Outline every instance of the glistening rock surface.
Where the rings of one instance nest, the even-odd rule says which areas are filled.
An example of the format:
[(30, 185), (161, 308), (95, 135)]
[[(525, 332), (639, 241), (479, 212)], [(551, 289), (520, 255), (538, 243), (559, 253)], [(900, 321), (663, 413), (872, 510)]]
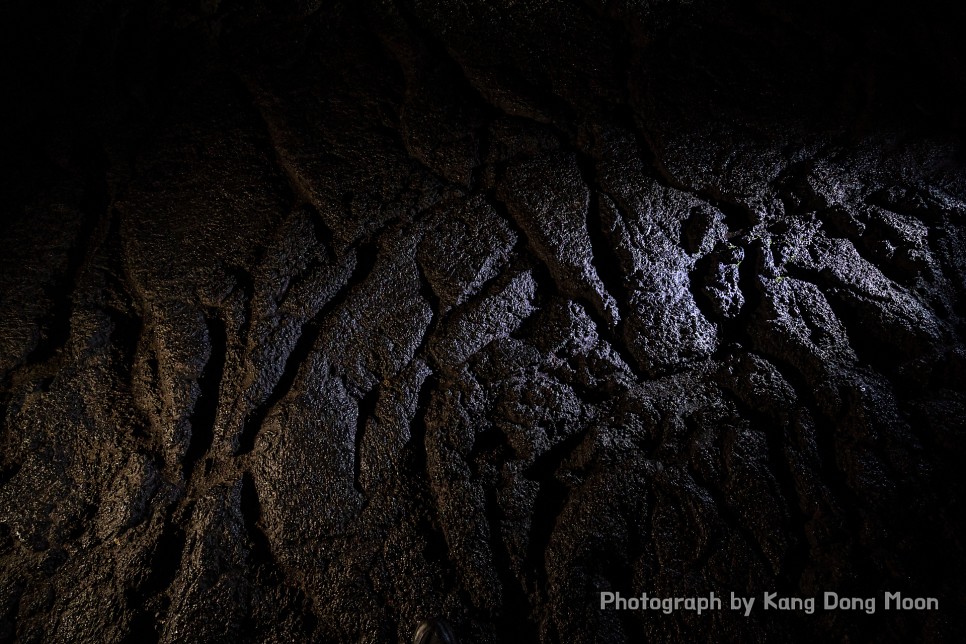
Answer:
[[(959, 9), (881, 5), (873, 12), (834, 3), (577, 2), (180, 2), (81, 2), (7, 17), (12, 116), (6, 121), (0, 295), (0, 640), (28, 642), (405, 641), (423, 617), (447, 618), (466, 641), (951, 641), (964, 629), (966, 401), (966, 177), (961, 135), (963, 66), (957, 63)], [(659, 596), (838, 594), (881, 599), (879, 612), (656, 612), (599, 610), (600, 591)], [(940, 611), (883, 612), (884, 591), (940, 598)]]

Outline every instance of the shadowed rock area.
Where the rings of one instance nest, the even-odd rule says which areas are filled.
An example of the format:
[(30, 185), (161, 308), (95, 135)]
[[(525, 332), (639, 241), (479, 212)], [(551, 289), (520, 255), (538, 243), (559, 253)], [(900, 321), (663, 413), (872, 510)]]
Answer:
[[(41, 8), (23, 0), (2, 8), (6, 117), (0, 188), (0, 624), (0, 642), (408, 642), (421, 619), (445, 618), (465, 642), (952, 641), (966, 629), (966, 478), (966, 157), (963, 153), (965, 65), (958, 47), (965, 10), (934, 3), (864, 7), (838, 3), (474, 0), (55, 2)], [(877, 597), (878, 611), (731, 611), (728, 595), (819, 596)], [(666, 597), (722, 595), (727, 607), (710, 613), (600, 610), (600, 592)], [(939, 611), (884, 611), (886, 591), (939, 599)]]

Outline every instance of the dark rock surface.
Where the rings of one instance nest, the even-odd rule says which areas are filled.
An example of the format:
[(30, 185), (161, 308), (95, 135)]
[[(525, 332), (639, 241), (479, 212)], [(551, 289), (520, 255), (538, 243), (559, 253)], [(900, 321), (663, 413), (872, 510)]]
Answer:
[[(957, 47), (963, 10), (936, 3), (861, 7), (838, 3), (371, 0), (366, 2), (106, 1), (10, 4), (3, 9), (5, 101), (0, 278), (0, 642), (406, 641), (422, 618), (445, 618), (466, 641), (955, 641), (966, 626), (966, 478), (966, 165), (962, 144), (966, 66)], [(599, 591), (672, 597), (715, 593), (878, 596), (887, 591), (940, 598), (940, 611), (661, 613), (601, 611)]]

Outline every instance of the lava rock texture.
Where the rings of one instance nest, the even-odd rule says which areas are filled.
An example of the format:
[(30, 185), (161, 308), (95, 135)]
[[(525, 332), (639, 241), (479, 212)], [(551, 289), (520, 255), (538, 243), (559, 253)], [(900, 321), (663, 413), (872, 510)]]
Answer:
[[(466, 642), (951, 641), (966, 628), (966, 484), (966, 175), (962, 142), (966, 66), (957, 48), (963, 9), (930, 2), (862, 8), (838, 2), (441, 0), (184, 0), (3, 3), (4, 98), (0, 299), (0, 640), (27, 642), (405, 642), (422, 618), (446, 618)], [(600, 610), (600, 591), (668, 597), (716, 594), (881, 597), (884, 591), (939, 598), (939, 611), (705, 613)]]

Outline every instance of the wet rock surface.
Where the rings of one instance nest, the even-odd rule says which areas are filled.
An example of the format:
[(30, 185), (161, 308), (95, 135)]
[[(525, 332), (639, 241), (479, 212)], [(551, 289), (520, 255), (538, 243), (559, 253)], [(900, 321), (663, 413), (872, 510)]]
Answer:
[[(444, 619), (466, 641), (951, 641), (963, 630), (966, 426), (966, 173), (962, 145), (963, 67), (954, 63), (961, 9), (883, 5), (871, 12), (836, 4), (437, 2), (155, 2), (135, 6), (95, 1), (9, 15), (7, 70), (15, 86), (4, 162), (0, 313), (0, 641), (405, 641), (424, 618)], [(669, 597), (726, 594), (881, 597), (884, 591), (940, 598), (940, 611), (688, 613), (599, 610), (600, 591)]]

